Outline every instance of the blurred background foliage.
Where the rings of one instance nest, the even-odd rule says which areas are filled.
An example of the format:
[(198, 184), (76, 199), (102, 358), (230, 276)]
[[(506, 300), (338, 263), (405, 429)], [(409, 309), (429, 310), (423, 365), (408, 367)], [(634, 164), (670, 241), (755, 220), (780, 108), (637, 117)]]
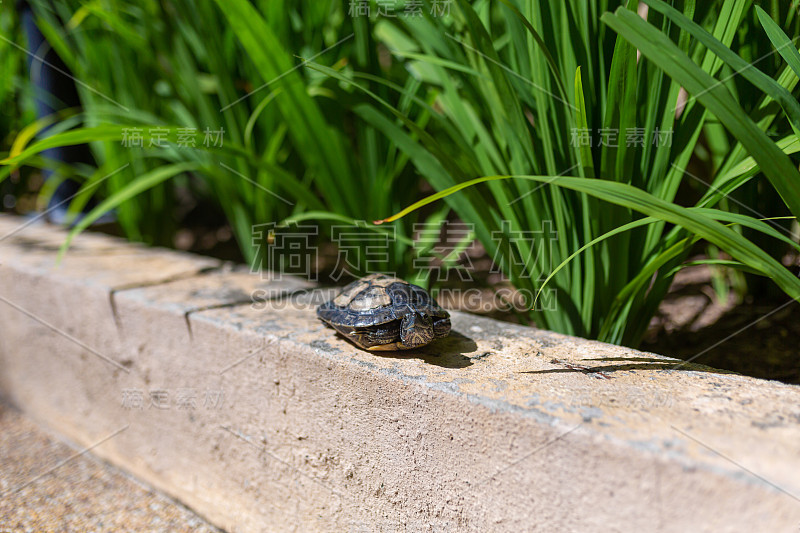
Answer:
[[(434, 288), (440, 280), (420, 257), (431, 257), (446, 270), (464, 268), (464, 253), (477, 239), (481, 252), (526, 299), (519, 318), (553, 330), (637, 346), (678, 270), (699, 261), (712, 266), (719, 294), (772, 291), (800, 297), (794, 264), (798, 250), (795, 217), (800, 206), (798, 77), (800, 69), (798, 8), (785, 1), (685, 0), (528, 2), (524, 0), (387, 2), (280, 0), (93, 0), (31, 1), (40, 29), (77, 79), (82, 107), (41, 122), (33, 114), (21, 32), (13, 4), (2, 3), (0, 55), (0, 150), (4, 159), (0, 177), (5, 209), (25, 213), (35, 206), (20, 200), (36, 192), (43, 206), (54, 185), (42, 185), (37, 169), (57, 168), (57, 179), (80, 180), (83, 189), (69, 207), (77, 216), (92, 198), (101, 203), (74, 227), (83, 231), (101, 212), (113, 210), (121, 231), (132, 240), (173, 247), (199, 227), (213, 230), (217, 241), (230, 239), (247, 263), (264, 265), (263, 250), (253, 228), (313, 224), (323, 246), (343, 224), (365, 235), (349, 256), (355, 275), (381, 269)], [(42, 156), (48, 146), (88, 142), (97, 165), (63, 165)], [(474, 229), (446, 248), (436, 246), (444, 221), (470, 223)], [(371, 224), (437, 192), (441, 198), (379, 227)], [(368, 249), (373, 237), (387, 239), (390, 253), (377, 258)], [(476, 177), (514, 175), (524, 178), (499, 179), (459, 188)], [(156, 128), (169, 132), (165, 146), (149, 146)], [(225, 131), (221, 147), (210, 143), (205, 131)], [(143, 147), (126, 146), (132, 131), (142, 131)], [(635, 128), (644, 141), (629, 146), (625, 135)], [(615, 147), (603, 133), (618, 131)], [(589, 131), (590, 147), (575, 135)], [(496, 278), (480, 277), (472, 282), (486, 285)], [(392, 17), (378, 11), (390, 4)]]

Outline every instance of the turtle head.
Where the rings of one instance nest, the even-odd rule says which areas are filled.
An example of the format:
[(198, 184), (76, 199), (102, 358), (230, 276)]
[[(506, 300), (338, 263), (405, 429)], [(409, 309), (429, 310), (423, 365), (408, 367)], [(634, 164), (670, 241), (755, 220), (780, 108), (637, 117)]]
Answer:
[(402, 318), (401, 325), (401, 341), (403, 345), (409, 348), (416, 348), (428, 344), (435, 338), (435, 334), (432, 319), (429, 315), (410, 309), (408, 313)]

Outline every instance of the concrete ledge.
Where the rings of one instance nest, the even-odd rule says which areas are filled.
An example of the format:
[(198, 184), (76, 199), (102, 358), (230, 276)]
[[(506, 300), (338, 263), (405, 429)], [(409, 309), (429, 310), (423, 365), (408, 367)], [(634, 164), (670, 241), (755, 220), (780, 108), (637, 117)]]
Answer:
[[(731, 374), (646, 353), (458, 313), (453, 316), (454, 336), (415, 352), (377, 355), (355, 349), (314, 318), (314, 307), (328, 295), (300, 280), (257, 276), (224, 268), (217, 262), (176, 252), (142, 249), (103, 236), (84, 235), (60, 267), (53, 267), (54, 251), (64, 234), (51, 227), (32, 227), (0, 241), (0, 388), (19, 408), (77, 442), (96, 453), (182, 501), (214, 523), (231, 531), (448, 531), (797, 530), (800, 517), (800, 388)], [(0, 216), (0, 237), (18, 227), (20, 220)], [(263, 297), (254, 304), (247, 302), (253, 293)]]

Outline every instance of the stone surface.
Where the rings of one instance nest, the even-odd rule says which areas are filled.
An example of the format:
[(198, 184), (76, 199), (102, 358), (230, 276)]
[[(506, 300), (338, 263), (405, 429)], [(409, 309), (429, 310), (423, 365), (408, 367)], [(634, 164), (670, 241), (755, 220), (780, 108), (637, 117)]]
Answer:
[[(18, 406), (83, 446), (124, 426), (129, 428), (92, 451), (174, 496), (217, 525), (232, 531), (625, 531), (635, 529), (671, 531), (794, 530), (800, 522), (800, 387), (749, 378), (646, 353), (454, 312), (452, 336), (416, 351), (372, 353), (357, 349), (314, 318), (315, 307), (336, 291), (311, 289), (304, 281), (200, 267), (207, 260), (167, 251), (153, 252), (167, 263), (197, 264), (195, 273), (118, 289), (105, 250), (126, 246), (105, 237), (85, 247), (86, 269), (41, 271), (29, 267), (53, 254), (37, 246), (0, 240), (0, 297), (24, 307), (28, 315), (0, 300), (0, 385)], [(39, 240), (34, 232), (27, 239), (46, 244), (53, 230)], [(29, 316), (44, 317), (60, 334)], [(120, 364), (115, 367), (87, 347)]]

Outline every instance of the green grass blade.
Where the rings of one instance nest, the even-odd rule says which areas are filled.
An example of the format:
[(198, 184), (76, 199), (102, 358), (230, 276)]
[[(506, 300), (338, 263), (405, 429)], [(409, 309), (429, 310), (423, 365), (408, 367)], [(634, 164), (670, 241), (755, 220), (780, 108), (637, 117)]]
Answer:
[(165, 181), (181, 173), (197, 169), (197, 165), (193, 163), (180, 163), (172, 165), (166, 165), (138, 177), (133, 181), (104, 200), (87, 214), (71, 229), (59, 251), (58, 260), (60, 261), (73, 239), (103, 215), (127, 201)]
[(283, 52), (280, 42), (256, 9), (248, 0), (217, 0), (217, 4), (260, 73), (265, 83), (275, 83), (284, 89), (275, 100), (290, 128), (290, 134), (297, 146), (299, 154), (313, 168), (317, 170), (317, 183), (331, 203), (355, 215), (361, 208), (356, 196), (344, 193), (338, 181), (343, 176), (350, 175), (352, 171), (348, 162), (341, 136), (336, 135), (325, 121), (322, 113), (308, 93), (300, 76), (287, 53)]
[(759, 6), (755, 6), (756, 13), (768, 37), (776, 49), (796, 75), (800, 78), (800, 54), (794, 42), (787, 36), (776, 22)]
[(680, 83), (726, 126), (729, 131), (744, 145), (760, 165), (764, 173), (781, 196), (793, 214), (800, 214), (800, 174), (790, 160), (775, 144), (744, 112), (728, 90), (691, 61), (672, 41), (637, 16), (624, 9), (618, 9), (615, 15), (608, 13), (603, 15), (602, 20), (634, 45), (647, 57)]
[[(661, 0), (642, 0), (653, 9), (665, 15), (697, 39), (720, 59), (737, 73), (749, 81), (780, 104), (786, 111), (790, 119), (796, 128), (800, 129), (800, 104), (791, 94), (763, 72), (742, 58), (704, 29), (689, 19), (680, 12)], [(787, 48), (786, 42), (783, 49)], [(786, 41), (791, 45), (787, 37)]]

